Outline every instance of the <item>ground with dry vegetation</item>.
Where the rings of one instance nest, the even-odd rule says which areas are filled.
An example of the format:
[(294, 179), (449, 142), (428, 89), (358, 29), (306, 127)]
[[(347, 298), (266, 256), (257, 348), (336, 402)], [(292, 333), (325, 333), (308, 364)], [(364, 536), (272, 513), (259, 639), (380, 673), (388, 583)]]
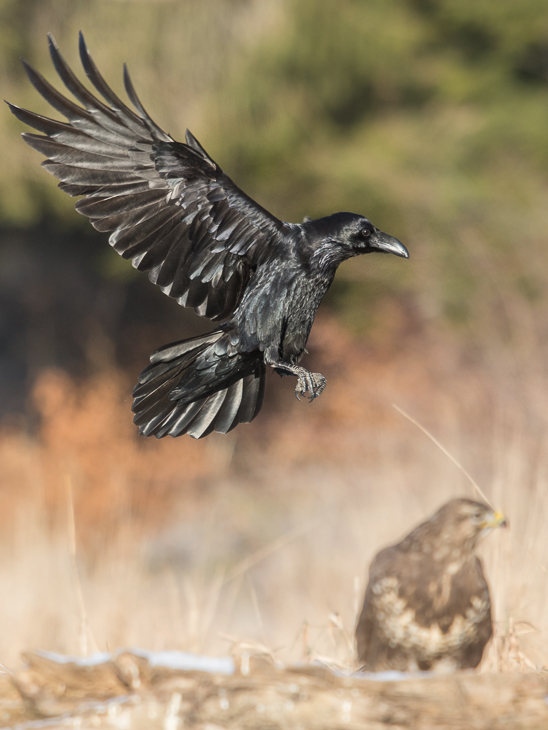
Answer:
[(394, 681), (376, 681), (365, 675), (343, 676), (325, 666), (283, 667), (264, 657), (252, 657), (243, 652), (236, 660), (234, 674), (227, 675), (160, 667), (141, 653), (122, 651), (90, 666), (53, 659), (40, 654), (25, 654), (25, 668), (0, 681), (0, 727), (17, 726), (18, 730), (39, 726), (36, 721), (47, 721), (47, 727), (113, 728), (173, 729), (187, 727), (205, 730), (260, 728), (278, 729), (305, 728), (312, 730), (360, 729), (427, 730), (540, 730), (548, 726), (548, 679), (545, 674), (486, 674), (479, 677), (471, 673), (432, 677), (411, 677)]
[(426, 436), (392, 407), (394, 402), (427, 427), (472, 474), (494, 504), (508, 515), (510, 530), (493, 533), (480, 548), (493, 597), (496, 632), (480, 671), (540, 671), (548, 663), (545, 517), (548, 509), (547, 465), (543, 421), (548, 385), (527, 352), (528, 380), (517, 377), (524, 363), (502, 357), (490, 363), (454, 347), (435, 332), (421, 339), (396, 338), (397, 345), (363, 348), (326, 317), (319, 319), (310, 344), (312, 368), (328, 375), (328, 389), (313, 405), (294, 401), (291, 381), (272, 376), (268, 384), (269, 399), (258, 420), (224, 437), (214, 435), (203, 441), (137, 439), (131, 420), (128, 378), (116, 371), (104, 371), (79, 384), (60, 371), (42, 372), (35, 381), (31, 398), (37, 416), (33, 433), (12, 422), (0, 434), (1, 625), (11, 627), (0, 635), (0, 662), (14, 670), (22, 650), (41, 649), (76, 654), (125, 646), (145, 646), (151, 650), (176, 649), (222, 656), (241, 641), (255, 642), (286, 664), (326, 659), (351, 669), (354, 661), (352, 633), (371, 558), (382, 546), (394, 542), (450, 497), (476, 495), (467, 478)]
[[(540, 371), (534, 384), (513, 378), (519, 363), (507, 361), (495, 374), (479, 359), (465, 356), (434, 333), (430, 340), (400, 340), (399, 347), (362, 348), (328, 319), (320, 318), (310, 346), (314, 367), (329, 376), (328, 390), (313, 404), (293, 402), (291, 382), (272, 378), (264, 414), (251, 426), (241, 427), (227, 437), (149, 441), (136, 438), (131, 422), (127, 378), (112, 369), (78, 383), (59, 370), (41, 373), (33, 386), (32, 401), (37, 416), (34, 434), (13, 423), (0, 434), (1, 483), (0, 626), (0, 660), (7, 672), (1, 675), (3, 726), (46, 721), (54, 726), (107, 727), (286, 728), (389, 727), (400, 728), (544, 728), (548, 721), (546, 702), (548, 549), (543, 531), (548, 504), (548, 473), (540, 415), (547, 388)], [(467, 477), (429, 438), (392, 407), (394, 402), (427, 427), (474, 476), (496, 506), (506, 513), (512, 528), (492, 534), (480, 548), (492, 593), (496, 632), (477, 673), (382, 682), (349, 675), (356, 667), (352, 633), (373, 553), (402, 536), (449, 497), (475, 494)], [(141, 658), (113, 650), (124, 645), (236, 657), (237, 672), (231, 676), (151, 670)], [(21, 668), (20, 652), (31, 648), (84, 656), (96, 651), (115, 652), (103, 668), (54, 663), (28, 650)], [(263, 655), (242, 674), (241, 657)]]

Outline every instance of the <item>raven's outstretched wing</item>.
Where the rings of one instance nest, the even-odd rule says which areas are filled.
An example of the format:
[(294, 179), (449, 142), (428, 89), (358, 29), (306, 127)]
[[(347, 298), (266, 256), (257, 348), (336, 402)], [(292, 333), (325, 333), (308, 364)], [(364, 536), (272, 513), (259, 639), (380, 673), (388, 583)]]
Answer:
[(200, 315), (215, 320), (225, 319), (237, 307), (248, 280), (258, 263), (280, 239), (286, 225), (247, 196), (228, 178), (188, 130), (185, 144), (176, 142), (156, 125), (140, 103), (125, 67), (124, 85), (137, 113), (127, 107), (113, 92), (99, 73), (80, 33), (80, 57), (88, 78), (107, 104), (103, 103), (82, 85), (61, 56), (53, 38), (49, 36), (50, 53), (56, 70), (67, 88), (83, 106), (75, 104), (62, 95), (28, 64), (24, 64), (30, 80), (42, 96), (67, 119), (68, 123), (53, 120), (10, 104), (11, 111), (22, 121), (45, 135), (23, 133), (25, 141), (48, 158), (42, 165), (60, 180), (59, 188), (74, 196), (85, 196), (76, 205), (77, 210), (90, 218), (96, 230), (111, 232), (109, 243), (125, 258), (131, 259), (136, 269), (149, 271), (149, 278), (182, 305), (192, 307)]

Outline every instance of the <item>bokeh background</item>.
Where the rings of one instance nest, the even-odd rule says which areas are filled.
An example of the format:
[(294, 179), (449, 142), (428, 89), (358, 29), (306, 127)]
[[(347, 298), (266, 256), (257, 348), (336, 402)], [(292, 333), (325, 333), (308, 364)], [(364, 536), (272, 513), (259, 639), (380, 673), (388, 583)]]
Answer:
[(77, 33), (81, 28), (97, 65), (115, 90), (123, 94), (121, 66), (127, 60), (139, 95), (157, 122), (179, 140), (188, 127), (239, 186), (279, 217), (292, 222), (346, 210), (361, 213), (406, 244), (412, 259), (367, 256), (343, 264), (321, 308), (309, 342), (307, 366), (326, 375), (329, 387), (314, 404), (296, 402), (291, 380), (270, 376), (265, 406), (253, 424), (197, 442), (188, 439), (140, 440), (131, 421), (131, 388), (151, 352), (162, 344), (208, 330), (208, 324), (176, 305), (114, 253), (39, 165), (40, 157), (18, 138), (23, 126), (4, 109), (0, 125), (0, 663), (13, 667), (22, 649), (38, 648), (76, 654), (127, 646), (224, 654), (253, 648), (289, 662), (322, 658), (352, 664), (352, 630), (374, 552), (398, 539), (452, 496), (476, 496), (468, 478), (427, 436), (392, 406), (402, 408), (439, 440), (509, 518), (511, 529), (491, 535), (481, 549), (493, 595), (497, 634), (483, 663), (484, 670), (530, 669), (548, 664), (548, 420), (548, 9), (544, 0), (140, 0), (0, 0), (0, 76), (5, 99), (48, 115), (52, 112), (28, 83), (18, 59), (24, 57), (54, 81), (45, 35), (50, 30), (78, 74)]

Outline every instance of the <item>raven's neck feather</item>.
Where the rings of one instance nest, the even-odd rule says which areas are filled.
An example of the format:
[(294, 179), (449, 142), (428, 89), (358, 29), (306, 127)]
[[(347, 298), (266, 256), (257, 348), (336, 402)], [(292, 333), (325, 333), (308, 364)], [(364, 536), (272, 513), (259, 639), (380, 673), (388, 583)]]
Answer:
[(314, 252), (311, 258), (312, 268), (328, 276), (334, 276), (336, 270), (341, 263), (354, 255), (351, 249), (346, 250), (340, 246), (328, 240), (320, 244)]

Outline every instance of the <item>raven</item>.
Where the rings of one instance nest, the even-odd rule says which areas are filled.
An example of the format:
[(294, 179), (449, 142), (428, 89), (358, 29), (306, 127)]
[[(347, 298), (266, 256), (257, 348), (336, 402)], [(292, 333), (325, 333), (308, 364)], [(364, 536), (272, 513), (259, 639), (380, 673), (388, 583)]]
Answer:
[(266, 365), (280, 374), (297, 376), (296, 397), (309, 393), (311, 400), (320, 395), (327, 382), (321, 374), (309, 372), (299, 365), (319, 305), (342, 261), (362, 253), (385, 252), (408, 258), (408, 251), (398, 240), (379, 230), (365, 217), (345, 212), (298, 224), (282, 222), (251, 199), (227, 177), (188, 129), (185, 143), (177, 142), (152, 120), (140, 102), (124, 64), (124, 85), (135, 112), (119, 99), (101, 76), (80, 33), (79, 50), (84, 71), (104, 102), (84, 87), (63, 59), (52, 36), (48, 34), (50, 55), (59, 77), (81, 106), (64, 97), (24, 60), (23, 64), (33, 86), (68, 122), (59, 122), (10, 104), (10, 109), (18, 119), (43, 134), (22, 133), (27, 143), (48, 158), (41, 164), (61, 181), (58, 187), (72, 196), (84, 196), (76, 204), (76, 211), (90, 218), (96, 230), (110, 232), (109, 244), (181, 305), (193, 308), (198, 315), (222, 322), (214, 332), (164, 346), (153, 353), (133, 392), (134, 421), (143, 435), (204, 437), (214, 430), (223, 434), (256, 418), (264, 396)]

